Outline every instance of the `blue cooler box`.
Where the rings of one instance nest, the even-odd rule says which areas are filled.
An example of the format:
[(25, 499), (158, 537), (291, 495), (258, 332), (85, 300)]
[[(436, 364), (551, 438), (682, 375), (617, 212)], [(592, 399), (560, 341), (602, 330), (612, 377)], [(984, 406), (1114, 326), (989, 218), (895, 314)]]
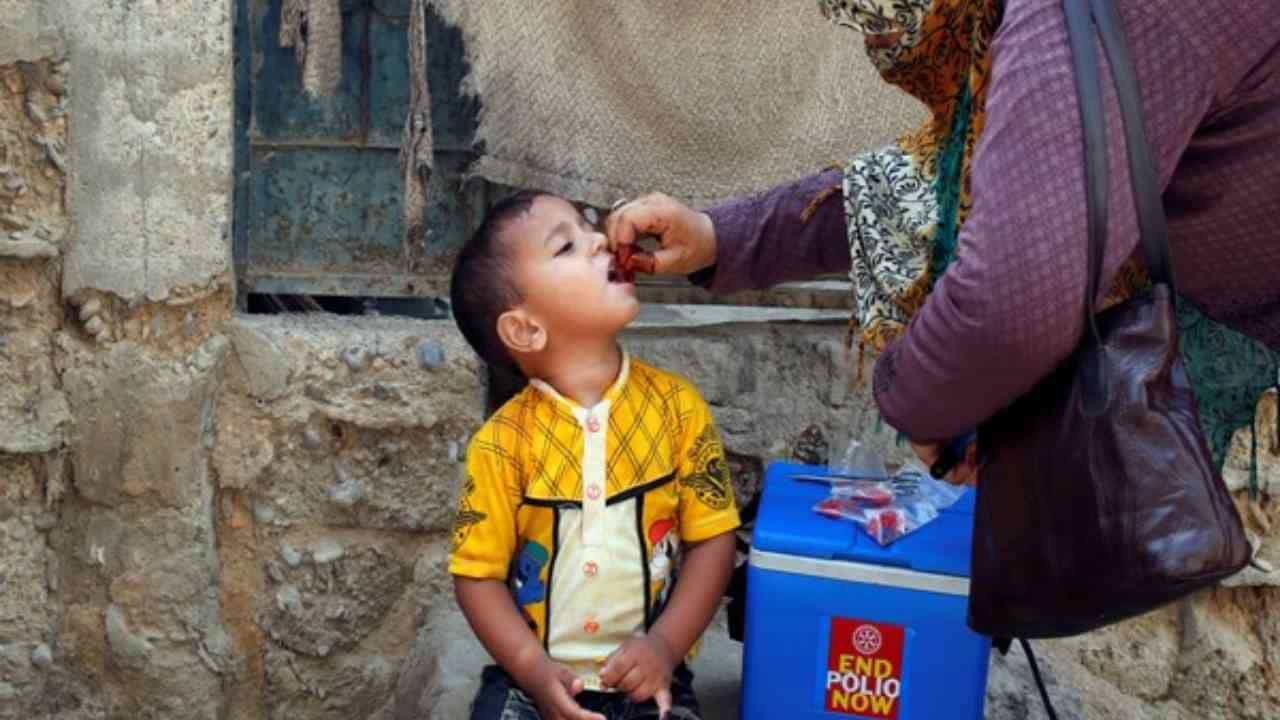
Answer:
[(826, 468), (776, 463), (768, 468), (749, 561), (741, 718), (745, 720), (796, 720), (852, 717), (895, 720), (982, 719), (991, 641), (971, 631), (966, 624), (974, 498), (972, 490), (928, 525), (883, 548), (852, 522), (821, 517), (811, 508), (830, 493), (825, 484), (793, 480), (795, 473), (825, 475)]

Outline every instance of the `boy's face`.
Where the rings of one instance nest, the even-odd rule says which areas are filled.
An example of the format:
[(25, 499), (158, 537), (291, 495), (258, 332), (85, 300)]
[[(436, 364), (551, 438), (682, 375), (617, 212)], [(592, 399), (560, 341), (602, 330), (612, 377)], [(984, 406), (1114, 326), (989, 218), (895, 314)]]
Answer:
[(507, 231), (515, 262), (515, 277), (524, 297), (524, 307), (543, 324), (553, 342), (556, 338), (614, 334), (626, 326), (640, 311), (633, 284), (617, 281), (613, 254), (608, 251), (605, 236), (589, 225), (576, 209), (566, 201), (556, 197), (539, 196), (525, 215), (514, 222)]

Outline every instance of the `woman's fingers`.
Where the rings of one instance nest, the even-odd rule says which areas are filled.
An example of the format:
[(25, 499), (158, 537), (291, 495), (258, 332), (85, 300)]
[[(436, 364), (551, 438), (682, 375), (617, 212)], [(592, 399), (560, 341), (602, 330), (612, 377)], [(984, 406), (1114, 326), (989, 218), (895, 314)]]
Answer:
[(679, 268), (683, 264), (686, 254), (681, 248), (658, 248), (652, 252), (654, 259), (654, 274), (680, 274)]
[[(977, 441), (968, 443), (965, 449), (965, 455), (945, 477), (937, 478), (955, 485), (977, 485), (979, 474), (979, 466), (977, 454)], [(918, 443), (910, 440), (911, 447), (926, 469), (931, 467), (939, 458), (943, 450), (943, 443)]]
[(606, 219), (605, 232), (610, 249), (614, 250), (621, 245), (633, 245), (638, 237), (646, 235), (656, 235), (662, 238), (668, 226), (673, 203), (664, 203), (665, 197), (651, 194), (625, 203), (611, 211)]
[(966, 485), (975, 486), (979, 479), (980, 467), (977, 456), (977, 443), (973, 442), (967, 446), (964, 459), (956, 467), (949, 476), (949, 481), (959, 485)]
[(909, 445), (926, 469), (930, 467), (937, 461), (941, 451), (941, 443), (918, 443), (914, 441), (909, 441)]
[(716, 255), (716, 241), (714, 225), (708, 215), (695, 211), (677, 200), (661, 194), (651, 194), (620, 205), (610, 213), (605, 222), (605, 233), (610, 250), (616, 252), (619, 247), (634, 245), (639, 237), (650, 235), (657, 237), (660, 246), (654, 253), (656, 274), (688, 274), (714, 264)]

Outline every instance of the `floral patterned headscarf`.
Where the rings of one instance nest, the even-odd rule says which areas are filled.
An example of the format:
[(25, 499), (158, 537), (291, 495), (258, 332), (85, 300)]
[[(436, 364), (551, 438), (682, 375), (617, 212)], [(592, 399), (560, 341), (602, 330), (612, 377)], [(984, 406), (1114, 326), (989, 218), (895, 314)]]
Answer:
[(868, 55), (886, 81), (925, 103), (930, 115), (922, 127), (906, 134), (893, 146), (855, 156), (845, 169), (844, 189), (855, 294), (855, 320), (863, 342), (880, 351), (893, 340), (923, 303), (933, 283), (953, 258), (958, 230), (970, 211), (969, 166), (983, 124), (990, 63), (989, 46), (999, 22), (1000, 0), (819, 0), (819, 8), (830, 21), (864, 34)]

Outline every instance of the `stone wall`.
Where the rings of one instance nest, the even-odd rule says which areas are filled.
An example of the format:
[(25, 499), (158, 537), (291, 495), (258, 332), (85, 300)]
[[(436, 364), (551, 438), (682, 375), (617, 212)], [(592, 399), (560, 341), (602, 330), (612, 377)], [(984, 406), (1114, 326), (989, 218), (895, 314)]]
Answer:
[[(0, 719), (199, 718), (226, 720), (461, 717), (483, 658), (454, 605), (445, 566), (461, 450), (481, 419), (480, 370), (449, 324), (371, 317), (236, 315), (230, 274), (231, 0), (0, 0), (0, 631)], [(1042, 645), (1063, 718), (1268, 718), (1280, 715), (1278, 574), (1265, 572), (1280, 560), (1276, 505), (1245, 503), (1250, 529), (1261, 542), (1260, 562), (1224, 587), (1162, 612), (1085, 637)], [(837, 325), (742, 323), (692, 329), (648, 327), (627, 335), (635, 354), (691, 376), (712, 404), (732, 456), (742, 498), (757, 492), (762, 462), (804, 448), (817, 453), (867, 395), (851, 381)], [(1024, 662), (1015, 655), (993, 660), (989, 718), (1041, 717)], [(714, 718), (733, 717), (738, 650), (718, 629), (698, 665)], [(1274, 396), (1262, 406), (1263, 482), (1280, 483)], [(1247, 471), (1241, 443), (1227, 474), (1239, 488)]]

